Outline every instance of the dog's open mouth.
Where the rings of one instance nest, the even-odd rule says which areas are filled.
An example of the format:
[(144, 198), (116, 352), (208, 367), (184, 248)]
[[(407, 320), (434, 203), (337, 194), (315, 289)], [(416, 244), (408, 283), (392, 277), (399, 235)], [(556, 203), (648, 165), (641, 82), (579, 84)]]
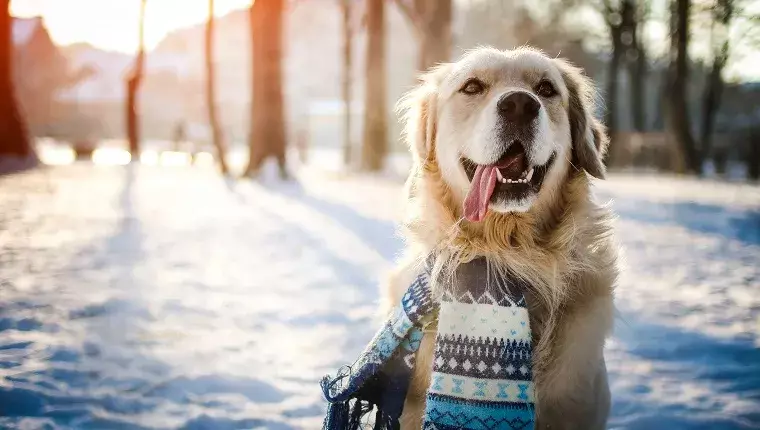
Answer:
[(522, 141), (514, 140), (507, 150), (495, 163), (487, 165), (479, 165), (466, 158), (462, 158), (461, 162), (469, 179), (471, 184), (464, 203), (464, 216), (471, 221), (480, 221), (485, 217), (489, 203), (496, 199), (519, 200), (526, 197), (531, 192), (538, 193), (545, 175), (554, 158), (553, 155), (545, 165), (535, 166), (529, 164)]

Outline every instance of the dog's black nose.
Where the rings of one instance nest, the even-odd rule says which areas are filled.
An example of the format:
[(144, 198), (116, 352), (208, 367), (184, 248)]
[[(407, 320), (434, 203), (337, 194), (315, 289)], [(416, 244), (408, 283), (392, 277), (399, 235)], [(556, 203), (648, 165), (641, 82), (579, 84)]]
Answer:
[(501, 116), (506, 120), (517, 125), (524, 125), (529, 123), (537, 117), (541, 107), (540, 102), (527, 92), (514, 92), (512, 93), (504, 94), (497, 103), (497, 108)]

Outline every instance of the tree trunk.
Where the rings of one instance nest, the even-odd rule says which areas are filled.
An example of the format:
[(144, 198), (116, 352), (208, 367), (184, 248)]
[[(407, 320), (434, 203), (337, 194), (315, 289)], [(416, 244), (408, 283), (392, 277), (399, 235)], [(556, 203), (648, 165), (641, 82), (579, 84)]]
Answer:
[(214, 10), (214, 0), (208, 0), (208, 16), (206, 25), (205, 44), (206, 87), (206, 101), (208, 112), (208, 119), (212, 137), (212, 142), (216, 151), (216, 156), (218, 160), (221, 172), (225, 175), (229, 173), (226, 158), (226, 153), (221, 128), (220, 130), (215, 98), (215, 77), (214, 54), (214, 27), (215, 23)]
[(452, 45), (452, 36), (451, 32), (452, 16), (452, 0), (416, 0), (418, 10), (417, 15), (422, 22), (418, 24), (422, 30), (418, 35), (419, 39), (418, 70), (422, 71), (426, 71), (436, 64), (450, 60)]
[(647, 75), (647, 57), (642, 40), (643, 26), (643, 14), (640, 10), (638, 14), (635, 4), (630, 1), (631, 17), (630, 21), (631, 41), (632, 45), (628, 52), (629, 75), (631, 78), (630, 92), (631, 102), (631, 108), (634, 130), (638, 132), (642, 132), (646, 131), (646, 108), (645, 104), (646, 88), (645, 84)]
[[(453, 10), (453, 0), (395, 0), (396, 4), (414, 31), (418, 42), (418, 70), (425, 72), (437, 63), (445, 62), (450, 59), (452, 48), (452, 37), (451, 30)], [(469, 5), (474, 8), (478, 6)]]
[(363, 149), (361, 166), (364, 170), (373, 171), (378, 171), (383, 168), (384, 160), (388, 151), (387, 110), (385, 48), (385, 31), (384, 0), (367, 0), (367, 32), (365, 102)]
[(672, 27), (671, 35), (670, 95), (669, 122), (670, 134), (675, 140), (684, 158), (685, 166), (677, 169), (691, 173), (701, 174), (702, 170), (701, 157), (691, 132), (687, 102), (689, 21), (691, 0), (676, 0), (672, 12), (671, 23)]
[(724, 85), (722, 77), (722, 72), (725, 62), (722, 53), (715, 56), (712, 64), (707, 84), (703, 98), (702, 111), (702, 121), (701, 140), (702, 144), (701, 151), (704, 157), (710, 157), (712, 153), (712, 135), (714, 131), (715, 117), (720, 105), (720, 100)]
[(341, 0), (341, 7), (343, 15), (343, 68), (342, 93), (344, 104), (344, 123), (343, 162), (346, 167), (350, 166), (352, 157), (351, 120), (352, 113), (351, 108), (352, 76), (351, 78), (352, 64), (352, 25), (351, 21), (352, 17), (352, 13), (351, 0)]
[(760, 130), (756, 130), (751, 133), (749, 142), (748, 153), (746, 158), (748, 175), (749, 179), (756, 180), (760, 180)]
[(132, 161), (138, 161), (140, 156), (140, 137), (138, 109), (138, 95), (143, 76), (145, 51), (144, 42), (144, 23), (146, 0), (141, 0), (139, 20), (139, 40), (138, 51), (133, 68), (127, 79), (127, 93), (126, 120), (128, 143)]
[(618, 152), (617, 146), (619, 142), (616, 142), (617, 132), (618, 100), (618, 86), (619, 73), (623, 47), (621, 39), (621, 28), (618, 26), (610, 26), (610, 33), (613, 47), (610, 60), (608, 67), (607, 86), (605, 94), (606, 111), (605, 114), (605, 121), (608, 133), (611, 139), (608, 156), (614, 162), (615, 156)]
[(250, 150), (249, 163), (245, 173), (248, 176), (256, 175), (265, 159), (273, 155), (277, 160), (281, 177), (287, 177), (286, 164), (286, 143), (282, 67), (282, 27), (285, 4), (283, 0), (256, 0), (250, 7), (250, 24), (252, 43), (252, 78), (251, 129), (249, 135), (249, 144)]
[[(711, 30), (712, 45), (714, 50), (713, 61), (703, 97), (702, 114), (701, 150), (704, 157), (710, 157), (712, 153), (712, 135), (714, 131), (715, 118), (720, 106), (724, 83), (722, 76), (722, 72), (728, 61), (730, 53), (730, 43), (729, 32), (734, 10), (733, 0), (718, 0), (713, 7), (713, 24)], [(719, 41), (721, 46), (716, 50), (716, 25), (720, 28), (723, 39)]]
[(655, 106), (655, 110), (653, 116), (652, 130), (660, 132), (666, 131), (666, 118), (669, 107), (669, 103), (668, 94), (669, 90), (668, 86), (670, 81), (670, 72), (669, 68), (667, 68), (656, 74), (659, 82), (657, 87), (659, 87), (655, 93), (657, 98)]
[(637, 50), (638, 55), (632, 68), (632, 75), (631, 90), (633, 123), (634, 129), (638, 132), (647, 132), (646, 109), (646, 95), (647, 67), (647, 59), (646, 54), (639, 43)]
[(13, 19), (9, 12), (10, 0), (2, 0), (0, 6), (4, 10), (0, 15), (0, 156), (33, 157), (35, 156), (30, 144), (27, 128), (22, 117), (16, 97), (16, 93), (13, 83), (13, 70), (14, 48), (12, 36)]

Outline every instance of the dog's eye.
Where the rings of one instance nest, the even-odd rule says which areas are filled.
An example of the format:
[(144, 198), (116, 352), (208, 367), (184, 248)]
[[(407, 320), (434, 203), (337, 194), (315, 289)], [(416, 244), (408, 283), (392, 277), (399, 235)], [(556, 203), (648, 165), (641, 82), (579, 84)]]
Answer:
[(543, 80), (536, 86), (535, 90), (538, 95), (542, 97), (549, 98), (554, 96), (558, 94), (554, 86), (549, 80)]
[(485, 85), (481, 81), (477, 79), (469, 79), (459, 91), (463, 93), (469, 95), (474, 95), (482, 93), (485, 89)]

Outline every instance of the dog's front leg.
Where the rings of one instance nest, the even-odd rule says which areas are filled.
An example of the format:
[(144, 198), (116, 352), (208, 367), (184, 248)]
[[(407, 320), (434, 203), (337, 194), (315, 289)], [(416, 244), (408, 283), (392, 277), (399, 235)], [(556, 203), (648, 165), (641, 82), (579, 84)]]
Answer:
[(547, 351), (541, 351), (536, 357), (537, 366), (540, 370), (536, 377), (537, 413), (537, 429), (548, 430), (604, 430), (610, 407), (610, 395), (603, 353), (605, 339), (611, 330), (613, 319), (613, 309), (612, 296), (596, 298), (588, 304), (577, 306), (569, 313), (562, 316), (556, 327), (556, 332), (552, 343)]
[(420, 347), (416, 355), (415, 362), (415, 366), (409, 388), (400, 422), (401, 426), (401, 430), (418, 430), (422, 428), (423, 417), (426, 401), (427, 390), (430, 384), (430, 380), (435, 347), (436, 327), (429, 327), (422, 339)]

